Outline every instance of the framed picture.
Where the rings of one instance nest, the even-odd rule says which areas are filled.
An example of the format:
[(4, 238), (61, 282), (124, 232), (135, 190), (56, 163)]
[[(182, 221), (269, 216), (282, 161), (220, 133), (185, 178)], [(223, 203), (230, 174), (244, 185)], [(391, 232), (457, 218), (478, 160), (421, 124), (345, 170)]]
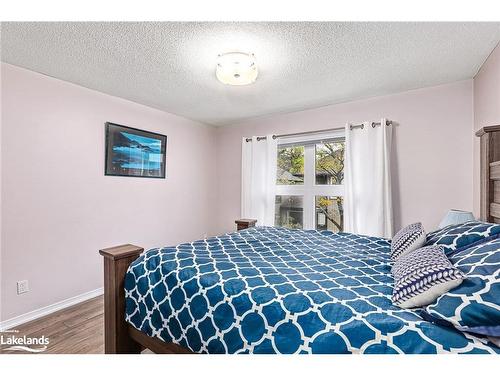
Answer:
[(106, 131), (105, 175), (114, 176), (161, 178), (166, 178), (166, 156), (167, 136), (121, 125), (108, 122), (105, 125)]

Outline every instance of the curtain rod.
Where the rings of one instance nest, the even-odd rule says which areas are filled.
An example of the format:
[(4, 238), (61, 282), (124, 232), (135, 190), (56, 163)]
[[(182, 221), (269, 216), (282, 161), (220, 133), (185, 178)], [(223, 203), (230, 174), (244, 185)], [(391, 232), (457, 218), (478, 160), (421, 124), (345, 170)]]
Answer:
[[(346, 127), (337, 127), (335, 128), (309, 131), (293, 133), (273, 135), (273, 139), (295, 136), (311, 134), (327, 132), (329, 131), (342, 130)], [(358, 125), (350, 125), (350, 130), (359, 129), (363, 129), (365, 124), (360, 124)], [(371, 122), (372, 129), (376, 126), (380, 126), (382, 124), (379, 122)], [(257, 137), (257, 141), (267, 139), (267, 136), (261, 136)], [(392, 121), (386, 119), (386, 126), (392, 125)], [(246, 142), (252, 141), (252, 138), (246, 138)]]

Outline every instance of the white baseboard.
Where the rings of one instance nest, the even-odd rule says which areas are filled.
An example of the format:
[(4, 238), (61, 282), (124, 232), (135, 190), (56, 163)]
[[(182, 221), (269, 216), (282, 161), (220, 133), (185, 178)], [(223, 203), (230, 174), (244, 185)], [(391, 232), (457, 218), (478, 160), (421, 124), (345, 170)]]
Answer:
[(49, 314), (63, 309), (85, 301), (103, 294), (104, 292), (103, 287), (75, 296), (53, 304), (43, 307), (4, 321), (0, 322), (0, 331), (8, 330), (9, 329), (28, 322), (39, 318)]

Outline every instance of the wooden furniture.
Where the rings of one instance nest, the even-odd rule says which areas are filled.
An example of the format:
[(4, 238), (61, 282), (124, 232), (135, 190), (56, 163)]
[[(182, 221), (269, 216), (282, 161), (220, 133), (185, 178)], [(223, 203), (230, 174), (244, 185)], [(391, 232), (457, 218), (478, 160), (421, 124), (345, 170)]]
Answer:
[(239, 219), (234, 222), (237, 224), (237, 229), (238, 231), (252, 227), (254, 227), (257, 221), (258, 220), (252, 219)]
[(104, 258), (104, 318), (105, 354), (127, 354), (140, 353), (145, 347), (156, 353), (189, 353), (189, 350), (173, 343), (166, 343), (156, 338), (150, 337), (134, 328), (125, 321), (125, 301), (124, 278), (130, 264), (143, 252), (143, 248), (135, 245), (128, 244), (100, 250), (99, 252)]
[(489, 222), (500, 223), (500, 125), (484, 127), (475, 133), (480, 138), (480, 219)]
[[(128, 244), (100, 250), (99, 253), (104, 257), (104, 319), (105, 349), (105, 354), (128, 354), (139, 353), (146, 347), (155, 353), (174, 354), (192, 353), (190, 350), (174, 343), (167, 343), (157, 338), (151, 337), (133, 327), (125, 321), (125, 301), (124, 278), (130, 264), (139, 257), (144, 250), (142, 247)], [(239, 230), (255, 226), (257, 220), (249, 219), (242, 219), (236, 221)]]

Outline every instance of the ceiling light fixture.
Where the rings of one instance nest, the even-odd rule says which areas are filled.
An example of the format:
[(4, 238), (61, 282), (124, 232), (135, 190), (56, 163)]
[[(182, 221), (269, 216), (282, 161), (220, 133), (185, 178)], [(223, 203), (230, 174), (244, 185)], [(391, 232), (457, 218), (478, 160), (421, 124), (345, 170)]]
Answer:
[(239, 52), (228, 52), (230, 53), (225, 53), (218, 56), (216, 71), (216, 76), (220, 82), (230, 85), (246, 85), (255, 82), (258, 75), (258, 71), (254, 54)]

